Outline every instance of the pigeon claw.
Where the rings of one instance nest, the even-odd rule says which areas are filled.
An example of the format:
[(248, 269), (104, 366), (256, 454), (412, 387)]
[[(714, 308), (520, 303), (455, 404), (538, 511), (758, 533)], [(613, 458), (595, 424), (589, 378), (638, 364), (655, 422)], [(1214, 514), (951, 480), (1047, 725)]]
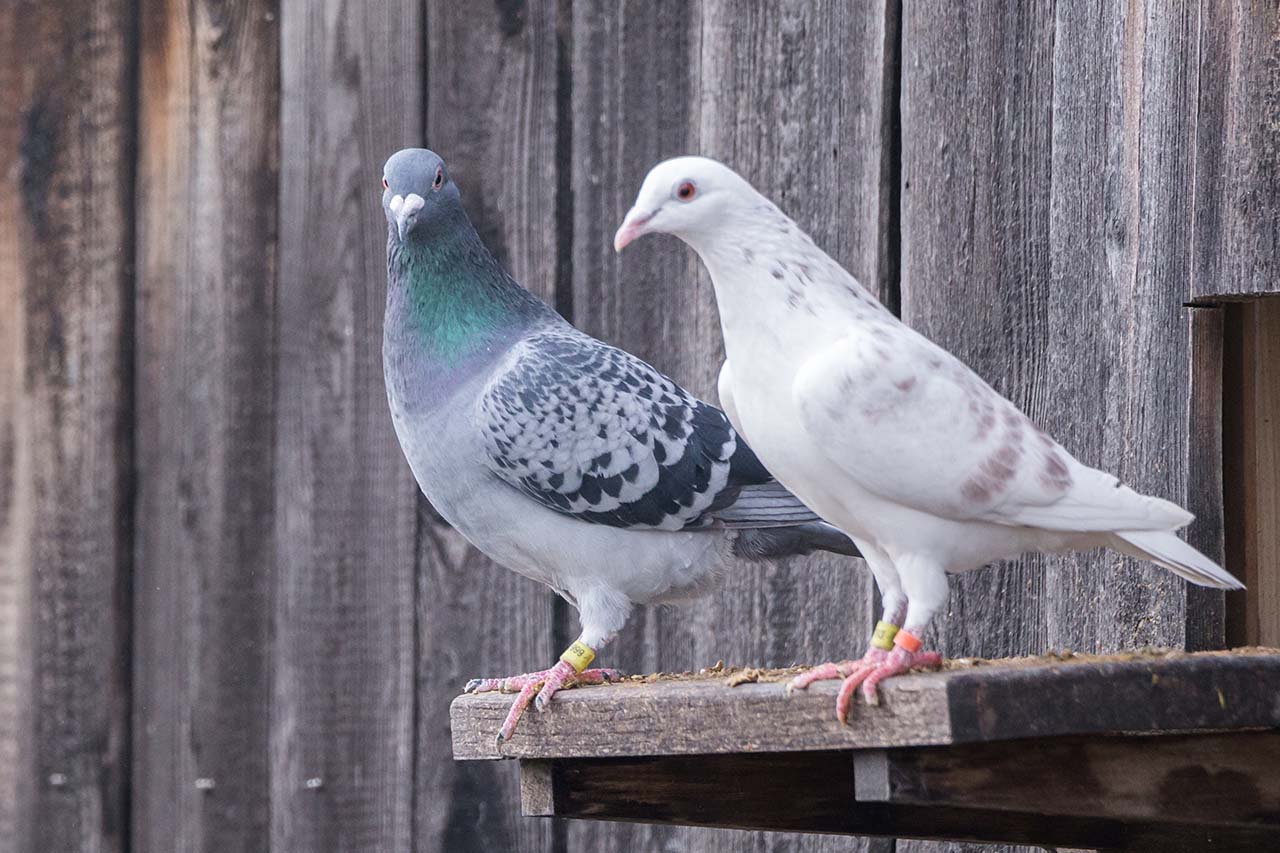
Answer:
[(942, 659), (940, 653), (920, 651), (910, 652), (896, 646), (886, 658), (867, 674), (861, 684), (863, 696), (866, 702), (871, 705), (879, 705), (878, 685), (885, 679), (916, 669), (930, 669), (939, 667)]
[(584, 684), (600, 684), (618, 680), (622, 675), (615, 669), (589, 669), (577, 674), (570, 664), (560, 661), (551, 669), (502, 678), (481, 678), (468, 680), (464, 688), (465, 693), (497, 692), (518, 694), (512, 704), (496, 737), (496, 745), (499, 749), (505, 741), (511, 740), (520, 719), (532, 702), (540, 713), (546, 710), (551, 699), (557, 691)]
[(794, 691), (807, 689), (811, 683), (822, 680), (832, 680), (844, 677), (859, 662), (847, 660), (838, 663), (829, 662), (818, 665), (796, 676), (787, 683), (785, 689), (786, 695), (791, 695)]
[[(836, 703), (836, 717), (843, 726), (848, 724), (848, 715), (853, 696), (857, 688), (862, 683), (883, 664), (883, 656), (881, 660), (865, 661), (861, 663), (845, 677), (837, 694)], [(882, 656), (887, 655), (881, 650), (874, 651), (881, 651)]]

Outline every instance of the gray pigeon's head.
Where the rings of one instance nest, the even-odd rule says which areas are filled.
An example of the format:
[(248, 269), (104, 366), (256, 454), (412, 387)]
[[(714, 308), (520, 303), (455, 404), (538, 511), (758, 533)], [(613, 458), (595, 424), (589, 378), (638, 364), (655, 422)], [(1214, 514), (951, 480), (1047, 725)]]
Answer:
[(428, 149), (411, 148), (400, 151), (391, 156), (384, 166), (382, 182), (384, 212), (391, 227), (402, 243), (427, 242), (446, 234), (466, 220), (456, 185), (451, 180), (442, 158)]

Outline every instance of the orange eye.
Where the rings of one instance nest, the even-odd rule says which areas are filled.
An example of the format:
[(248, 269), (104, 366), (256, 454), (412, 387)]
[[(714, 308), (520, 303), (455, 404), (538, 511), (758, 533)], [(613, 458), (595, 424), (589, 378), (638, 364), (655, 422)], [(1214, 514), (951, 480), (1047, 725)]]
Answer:
[(677, 188), (676, 193), (677, 198), (682, 201), (689, 201), (693, 199), (696, 193), (696, 188), (693, 182), (687, 180), (680, 183)]
[(433, 181), (432, 188), (434, 190), (438, 190), (442, 187), (444, 179), (442, 168), (438, 167)]
[(381, 185), (384, 190), (389, 189), (389, 185), (388, 181), (385, 176), (381, 180)]

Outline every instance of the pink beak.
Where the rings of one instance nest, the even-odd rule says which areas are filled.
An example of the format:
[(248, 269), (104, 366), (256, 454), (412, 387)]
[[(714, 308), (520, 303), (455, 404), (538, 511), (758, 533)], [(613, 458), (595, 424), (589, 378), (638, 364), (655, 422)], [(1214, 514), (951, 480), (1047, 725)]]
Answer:
[(644, 226), (655, 216), (656, 211), (648, 212), (642, 212), (637, 208), (632, 208), (625, 217), (623, 222), (615, 234), (614, 245), (615, 252), (620, 252), (635, 239), (648, 233)]

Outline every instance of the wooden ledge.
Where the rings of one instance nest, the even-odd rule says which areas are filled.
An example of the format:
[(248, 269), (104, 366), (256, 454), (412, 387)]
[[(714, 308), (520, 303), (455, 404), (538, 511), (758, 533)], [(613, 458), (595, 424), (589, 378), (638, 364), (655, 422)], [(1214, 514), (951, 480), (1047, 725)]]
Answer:
[(946, 671), (898, 677), (882, 685), (880, 706), (871, 707), (856, 701), (846, 727), (834, 720), (835, 682), (824, 682), (788, 696), (780, 675), (766, 673), (761, 682), (728, 687), (726, 677), (667, 678), (561, 691), (548, 713), (527, 712), (512, 740), (499, 749), (494, 738), (513, 698), (503, 694), (462, 695), (450, 707), (455, 759), (610, 757), (840, 750), (939, 745), (1102, 733), (1152, 733), (1280, 727), (1280, 650), (1248, 649), (1224, 653), (1146, 653), (1100, 657), (1044, 658), (954, 666)]
[(739, 828), (944, 839), (1143, 851), (1280, 850), (1280, 675), (1280, 650), (1250, 649), (1223, 653), (1157, 653), (950, 664), (946, 671), (895, 678), (884, 686), (879, 707), (856, 704), (847, 727), (834, 721), (834, 682), (786, 696), (784, 672), (764, 673), (759, 682), (730, 687), (726, 676), (659, 677), (558, 693), (549, 713), (526, 713), (514, 738), (499, 750), (494, 740), (512, 695), (459, 696), (451, 708), (454, 756), (461, 759), (520, 758), (522, 813), (529, 815)]

